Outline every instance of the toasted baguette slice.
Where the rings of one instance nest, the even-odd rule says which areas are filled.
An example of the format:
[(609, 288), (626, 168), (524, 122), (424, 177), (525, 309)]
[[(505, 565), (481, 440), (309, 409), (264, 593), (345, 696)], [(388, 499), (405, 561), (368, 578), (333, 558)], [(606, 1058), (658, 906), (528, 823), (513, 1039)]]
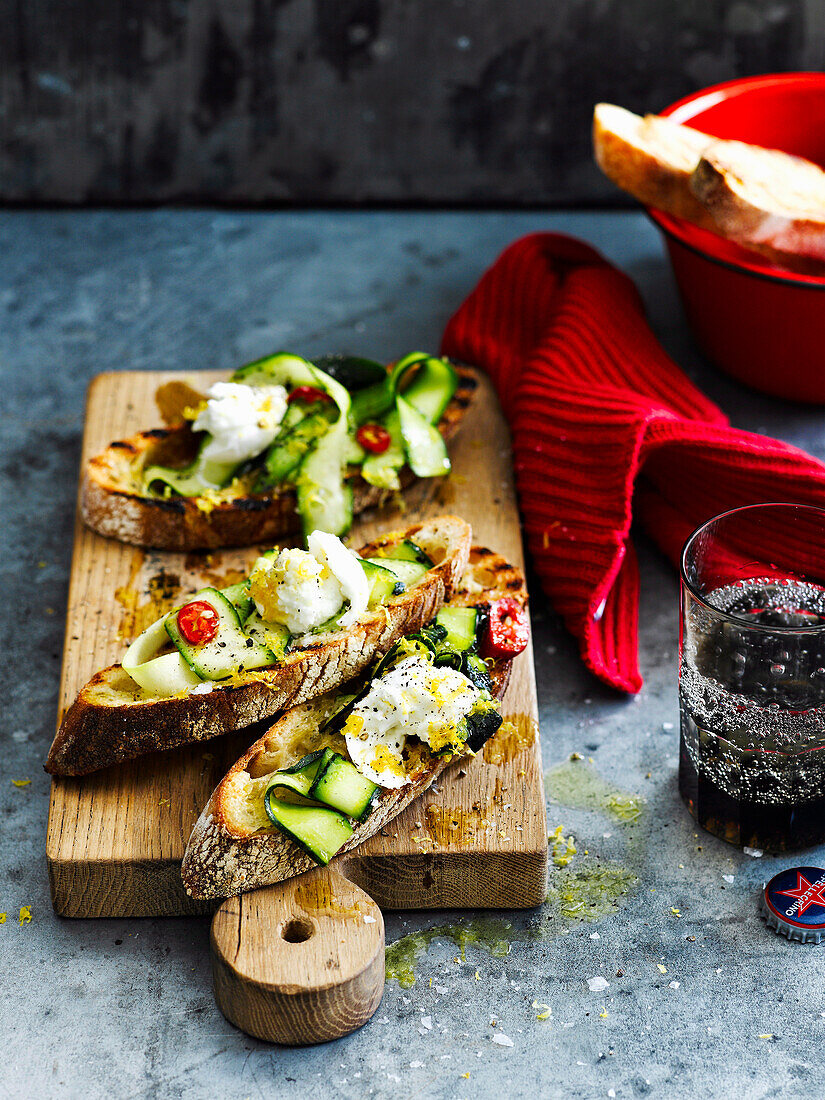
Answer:
[(593, 143), (595, 159), (603, 172), (618, 186), (645, 204), (675, 216), (686, 219), (703, 228), (719, 232), (711, 215), (691, 189), (691, 176), (704, 151), (716, 140), (709, 135), (658, 116), (649, 115), (642, 117), (616, 105), (601, 103), (595, 107), (593, 121)]
[(311, 645), (291, 651), (279, 666), (240, 673), (229, 681), (206, 682), (212, 690), (163, 698), (148, 696), (118, 664), (100, 671), (86, 684), (66, 714), (50, 750), (45, 768), (56, 775), (80, 775), (149, 753), (207, 739), (242, 728), (332, 690), (367, 668), (376, 655), (384, 654), (401, 635), (415, 631), (432, 619), (445, 601), (453, 595), (466, 569), (472, 536), (470, 525), (456, 516), (442, 516), (387, 535), (359, 550), (362, 556), (376, 555), (381, 548), (409, 537), (415, 540), (436, 563), (416, 585), (366, 614), (345, 631), (320, 635)]
[(618, 106), (601, 103), (594, 109), (593, 130), (594, 157), (602, 170), (615, 183), (643, 203), (690, 222), (760, 254), (773, 263), (798, 272), (819, 275), (825, 273), (825, 172), (810, 161), (776, 150), (737, 141), (720, 139), (657, 115), (638, 116)]
[[(146, 431), (113, 443), (88, 463), (81, 492), (81, 509), (85, 523), (98, 534), (135, 545), (169, 550), (186, 551), (272, 542), (300, 530), (294, 488), (268, 494), (255, 494), (251, 492), (252, 478), (240, 479), (238, 484), (205, 497), (150, 497), (142, 490), (142, 471), (145, 465), (183, 465), (195, 456), (195, 438), (188, 424), (178, 424), (168, 428)], [(458, 366), (459, 384), (437, 427), (446, 440), (456, 433), (478, 384), (478, 373), (470, 367)], [(354, 513), (381, 504), (391, 493), (370, 485), (353, 472)], [(407, 468), (400, 478), (405, 489), (416, 479)]]
[[(330, 747), (346, 755), (344, 740), (340, 734), (322, 734), (319, 727), (336, 707), (332, 693), (289, 711), (234, 764), (216, 789), (193, 829), (182, 863), (182, 878), (187, 892), (196, 899), (225, 898), (290, 878), (318, 866), (315, 861), (286, 836), (272, 829), (260, 802), (269, 774), (290, 765), (317, 748)], [(450, 600), (450, 605), (474, 605), (510, 595), (526, 607), (527, 595), (523, 574), (499, 556), (484, 548), (474, 546), (462, 587)], [(366, 822), (359, 824), (339, 855), (347, 853), (385, 826), (430, 785), (449, 764), (421, 746), (412, 783), (396, 790), (383, 790)], [(495, 694), (502, 696), (509, 680), (511, 661), (497, 661), (490, 671)]]
[(778, 151), (736, 142), (713, 144), (705, 151), (691, 175), (690, 184), (693, 193), (713, 217), (719, 232), (743, 246), (765, 252), (774, 262), (820, 273), (825, 269), (825, 171), (808, 160)]

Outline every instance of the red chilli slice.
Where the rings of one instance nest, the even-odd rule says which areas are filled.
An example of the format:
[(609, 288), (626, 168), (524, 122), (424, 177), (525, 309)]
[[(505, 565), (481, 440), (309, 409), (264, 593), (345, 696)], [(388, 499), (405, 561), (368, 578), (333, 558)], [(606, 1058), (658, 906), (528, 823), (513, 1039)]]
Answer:
[(356, 440), (363, 449), (374, 454), (381, 454), (387, 451), (391, 442), (391, 434), (380, 424), (371, 423), (362, 425), (356, 433)]
[(325, 391), (319, 388), (306, 385), (302, 385), (295, 388), (287, 397), (287, 403), (290, 404), (296, 401), (300, 401), (306, 403), (327, 402), (331, 401), (330, 395)]

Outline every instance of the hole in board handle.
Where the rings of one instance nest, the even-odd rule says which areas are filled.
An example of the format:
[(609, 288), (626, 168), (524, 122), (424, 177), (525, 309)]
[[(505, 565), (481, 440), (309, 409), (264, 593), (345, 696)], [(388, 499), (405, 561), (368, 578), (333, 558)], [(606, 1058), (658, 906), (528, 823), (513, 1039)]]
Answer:
[(280, 929), (281, 936), (286, 942), (293, 943), (301, 943), (307, 941), (314, 933), (315, 929), (313, 923), (307, 919), (303, 918), (293, 918), (284, 923)]

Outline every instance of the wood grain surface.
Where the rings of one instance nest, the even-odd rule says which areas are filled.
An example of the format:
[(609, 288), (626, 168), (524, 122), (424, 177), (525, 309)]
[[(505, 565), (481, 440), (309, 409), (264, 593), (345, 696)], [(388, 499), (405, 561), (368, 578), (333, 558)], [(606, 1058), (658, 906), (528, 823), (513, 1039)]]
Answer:
[(227, 900), (212, 921), (211, 938), (214, 992), (219, 1008), (232, 1023), (258, 1038), (296, 1046), (327, 1041), (355, 1031), (373, 1015), (381, 1000), (385, 979), (383, 918), (376, 902), (330, 867), (314, 870), (287, 882)]
[[(503, 706), (505, 726), (475, 759), (457, 763), (432, 788), (381, 833), (336, 863), (338, 870), (384, 908), (527, 907), (541, 903), (545, 892), (546, 830), (532, 656), (530, 649), (517, 659)], [(189, 833), (209, 794), (232, 762), (263, 730), (254, 728), (244, 733), (121, 765), (87, 777), (53, 780), (46, 847), (54, 908), (62, 915), (81, 917), (182, 915), (210, 911), (213, 905), (194, 902), (183, 893), (178, 870)], [(206, 583), (232, 583), (256, 557), (256, 549), (189, 555), (143, 551), (98, 537), (77, 522), (70, 585), (58, 721), (82, 685), (97, 669), (120, 659), (127, 643), (183, 595)], [(513, 488), (508, 432), (490, 387), (484, 382), (451, 449), (454, 473), (446, 480), (418, 483), (398, 505), (360, 517), (350, 540), (355, 547), (382, 531), (442, 512), (458, 513), (473, 525), (475, 539), (523, 565), (521, 538)], [(99, 375), (89, 388), (83, 461), (114, 439), (159, 423), (153, 397), (159, 384), (182, 375), (166, 372), (127, 372)], [(253, 902), (234, 899), (222, 906), (216, 928), (224, 928), (232, 913), (259, 911), (276, 886)], [(201, 389), (223, 375), (213, 372), (197, 372), (185, 376)]]

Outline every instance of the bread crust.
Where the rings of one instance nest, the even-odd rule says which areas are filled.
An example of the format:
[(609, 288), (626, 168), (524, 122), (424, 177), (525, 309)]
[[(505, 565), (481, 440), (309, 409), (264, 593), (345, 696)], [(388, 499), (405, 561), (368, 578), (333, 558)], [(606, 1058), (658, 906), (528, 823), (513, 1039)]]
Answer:
[[(253, 494), (204, 506), (202, 498), (173, 497), (166, 499), (146, 496), (135, 487), (135, 469), (156, 461), (162, 464), (183, 463), (194, 456), (194, 437), (188, 424), (141, 432), (126, 439), (114, 442), (88, 462), (81, 487), (81, 513), (86, 524), (98, 534), (137, 546), (186, 552), (275, 541), (301, 530), (294, 489), (290, 488), (271, 494)], [(438, 424), (439, 431), (448, 441), (457, 431), (478, 385), (478, 372), (469, 366), (456, 365), (460, 384)], [(369, 484), (353, 472), (351, 479), (355, 514), (384, 502), (392, 494)], [(406, 467), (401, 476), (402, 488), (407, 488), (416, 478)]]
[[(816, 164), (777, 150), (716, 138), (662, 116), (648, 115), (642, 117), (611, 104), (597, 104), (593, 120), (593, 149), (598, 166), (615, 184), (645, 204), (732, 241), (791, 271), (818, 276), (825, 274), (825, 175)], [(815, 208), (805, 212), (806, 203)], [(822, 200), (822, 214), (816, 209)]]
[(98, 672), (84, 687), (62, 721), (44, 767), (54, 775), (81, 775), (152, 752), (167, 750), (243, 728), (335, 688), (365, 669), (376, 656), (387, 651), (401, 635), (415, 631), (432, 619), (444, 602), (456, 592), (467, 565), (472, 535), (470, 526), (457, 516), (441, 516), (386, 535), (360, 549), (361, 556), (375, 555), (386, 544), (408, 538), (417, 539), (427, 551), (443, 556), (418, 584), (362, 618), (347, 631), (323, 636), (314, 646), (290, 652), (284, 663), (274, 668), (246, 672), (227, 682), (215, 682), (208, 693), (159, 698), (147, 697), (118, 664)]
[[(712, 217), (691, 190), (690, 177), (703, 149), (714, 140), (711, 136), (655, 116), (642, 117), (610, 104), (598, 104), (594, 111), (592, 132), (594, 155), (598, 166), (612, 182), (644, 204), (691, 222), (703, 228), (718, 232)], [(661, 151), (657, 153), (655, 136), (646, 132), (653, 125), (682, 133), (686, 149), (681, 157), (666, 158)]]
[[(745, 247), (760, 253), (776, 264), (804, 274), (821, 275), (825, 274), (825, 202), (820, 215), (795, 212), (790, 208), (786, 214), (777, 209), (778, 203), (767, 201), (749, 181), (733, 153), (739, 143), (728, 143), (727, 148), (710, 147), (694, 169), (690, 181), (691, 190), (712, 216), (717, 232)], [(788, 164), (791, 175), (795, 161), (800, 171), (807, 175), (818, 168), (809, 162), (774, 150), (763, 151), (773, 160)], [(825, 198), (825, 173), (821, 173), (823, 195)]]
[[(229, 827), (228, 803), (233, 786), (256, 758), (273, 750), (278, 743), (288, 739), (293, 729), (313, 713), (313, 703), (288, 711), (236, 762), (215, 790), (196, 823), (187, 846), (182, 865), (182, 878), (188, 894), (197, 900), (228, 897), (293, 877), (317, 866), (316, 862), (289, 838), (277, 831), (242, 835)], [(528, 599), (523, 574), (500, 556), (483, 547), (473, 547), (464, 583), (449, 602), (454, 606), (469, 606), (492, 601), (505, 595), (512, 596), (526, 608)], [(356, 826), (353, 835), (335, 858), (341, 858), (381, 829), (433, 783), (450, 763), (432, 756), (410, 784), (398, 789), (383, 791), (367, 820)], [(512, 661), (498, 660), (490, 670), (495, 696), (502, 697), (508, 685)]]

